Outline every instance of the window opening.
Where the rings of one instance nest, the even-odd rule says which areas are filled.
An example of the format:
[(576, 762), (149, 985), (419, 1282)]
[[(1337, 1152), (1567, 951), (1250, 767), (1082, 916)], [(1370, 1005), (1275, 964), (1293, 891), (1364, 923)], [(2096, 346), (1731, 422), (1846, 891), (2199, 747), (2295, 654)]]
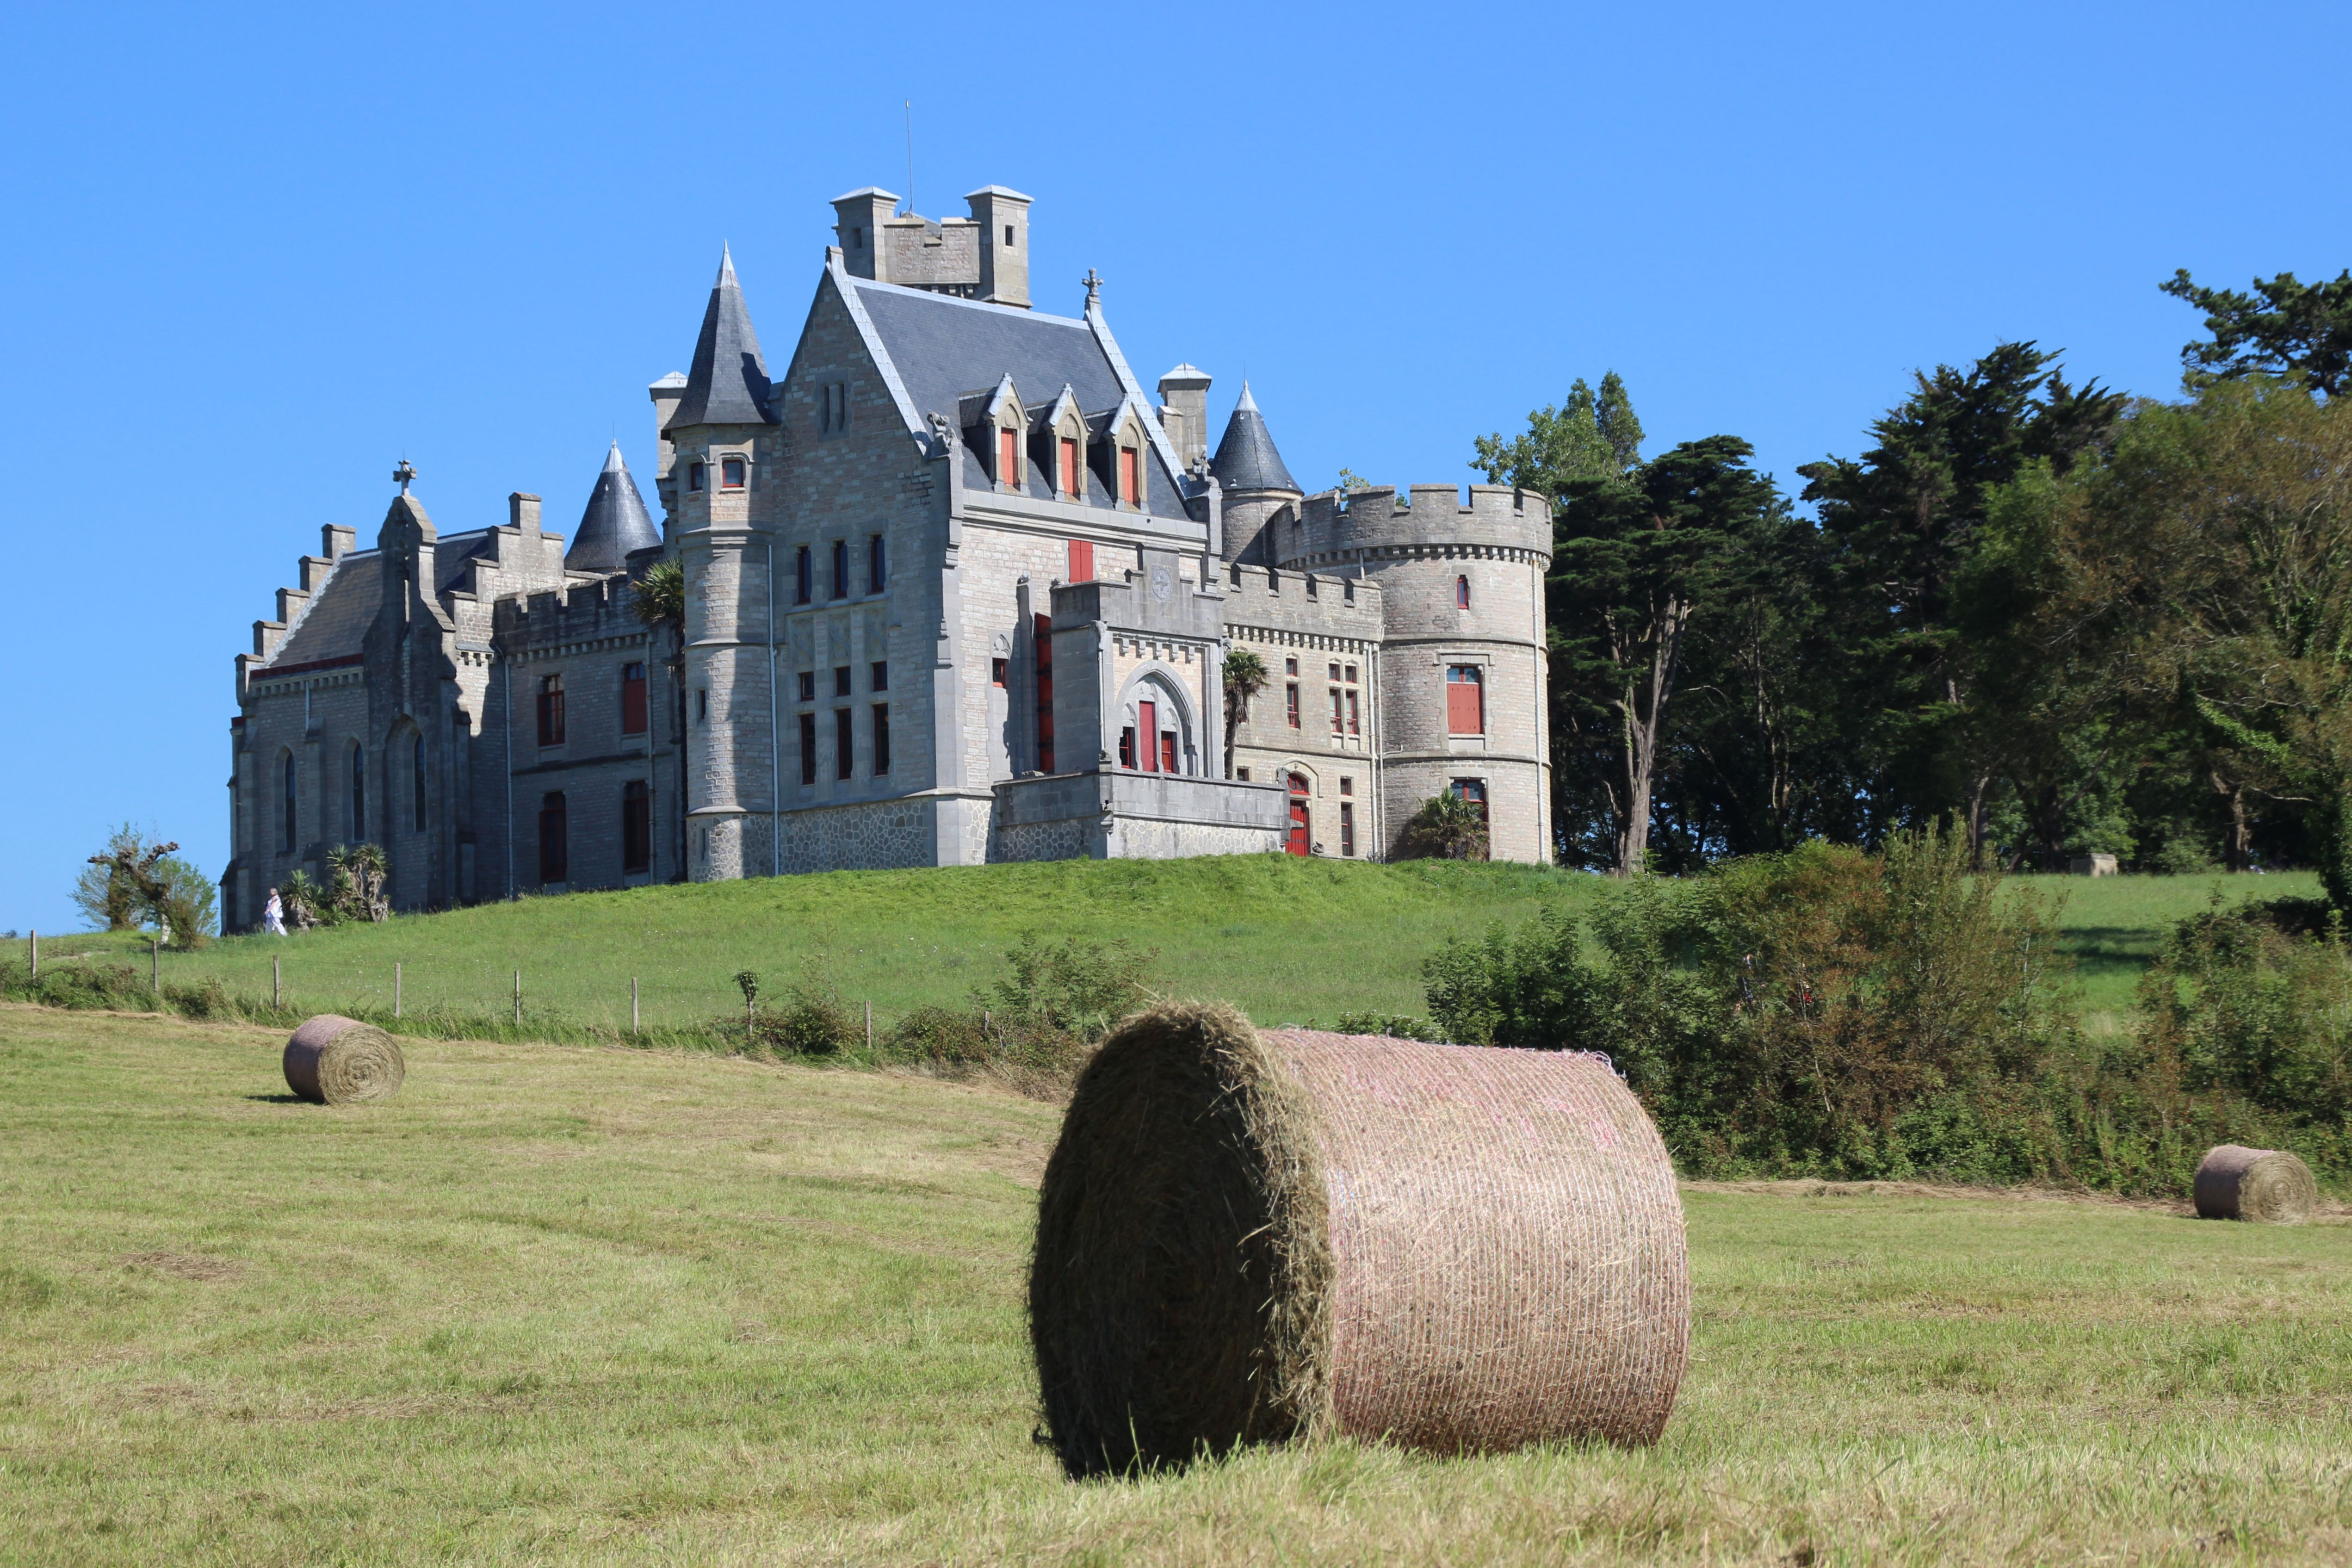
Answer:
[(709, 713), (708, 689), (697, 689), (697, 720), (700, 722), (708, 722)]
[(1003, 244), (1007, 248), (1015, 247), (1014, 229), (1013, 226), (1007, 225), (1004, 229), (1004, 237)]
[(564, 744), (566, 731), (562, 679), (560, 673), (541, 677), (537, 700), (537, 742), (543, 747)]
[(817, 778), (817, 721), (814, 712), (803, 712), (799, 717), (800, 771), (801, 783), (804, 785), (814, 785)]
[(1019, 488), (1022, 479), (1021, 443), (1018, 432), (1011, 428), (1001, 428), (999, 434), (999, 447), (997, 477), (1000, 485), (1006, 488)]
[(539, 842), (540, 880), (543, 885), (568, 881), (568, 815), (565, 795), (559, 791), (543, 795), (539, 814)]
[(1251, 769), (1247, 767), (1236, 768), (1235, 775), (1238, 782), (1252, 782)]
[(872, 711), (873, 774), (877, 777), (887, 775), (890, 770), (890, 752), (889, 711), (887, 704), (874, 704)]
[(649, 869), (651, 856), (650, 795), (647, 784), (642, 781), (631, 781), (624, 784), (622, 805), (622, 854), (624, 873), (641, 873)]
[(1457, 576), (1455, 587), (1455, 597), (1457, 608), (1467, 609), (1471, 606), (1471, 597), (1470, 587), (1466, 575)]
[(1294, 681), (1286, 684), (1286, 710), (1288, 727), (1295, 729), (1301, 728), (1300, 690), (1299, 684)]
[(1071, 541), (1067, 548), (1067, 580), (1073, 584), (1090, 582), (1095, 579), (1093, 543), (1088, 541)]
[(366, 836), (365, 776), (365, 755), (363, 748), (354, 745), (351, 752), (351, 834), (353, 841), (364, 840)]
[(1337, 683), (1341, 679), (1340, 665), (1336, 662), (1328, 664), (1328, 679), (1332, 682)]
[(640, 661), (623, 665), (621, 687), (621, 730), (624, 734), (643, 734), (649, 729), (646, 676), (646, 665)]
[(838, 698), (845, 698), (853, 695), (852, 674), (851, 666), (835, 667), (834, 673), (834, 695)]
[(1050, 616), (1041, 615), (1034, 616), (1034, 626), (1037, 763), (1039, 770), (1049, 774), (1056, 771), (1054, 711), (1053, 655)]
[(1164, 731), (1160, 732), (1160, 772), (1175, 773), (1180, 772), (1177, 747), (1177, 736), (1173, 731)]
[(413, 752), (413, 830), (420, 832), (425, 830), (427, 811), (426, 770), (426, 742), (421, 731), (415, 738)]
[(1304, 775), (1293, 772), (1287, 777), (1289, 798), (1289, 827), (1285, 847), (1287, 853), (1304, 858), (1310, 853), (1310, 826), (1307, 783)]
[(745, 483), (745, 464), (742, 458), (730, 457), (721, 460), (721, 484), (724, 489), (742, 489)]
[(1446, 668), (1446, 704), (1449, 732), (1455, 735), (1475, 735), (1484, 733), (1483, 688), (1483, 670), (1477, 666), (1455, 666)]
[(689, 465), (688, 473), (689, 491), (701, 491), (704, 487), (704, 464), (697, 460)]
[(1078, 441), (1073, 437), (1063, 437), (1060, 441), (1060, 486), (1064, 493), (1072, 500), (1081, 499), (1084, 493), (1083, 467), (1080, 460)]
[(1343, 733), (1343, 713), (1341, 690), (1334, 686), (1328, 689), (1331, 732), (1336, 735)]
[(1118, 766), (1131, 769), (1136, 766), (1136, 728), (1130, 725), (1122, 727), (1118, 746)]
[(1346, 694), (1348, 733), (1352, 736), (1361, 734), (1359, 703), (1359, 692), (1350, 689)]
[(1140, 506), (1140, 475), (1139, 453), (1134, 447), (1121, 447), (1119, 450), (1121, 500), (1129, 506)]
[(1342, 775), (1339, 780), (1339, 794), (1343, 798), (1352, 796), (1352, 777)]
[(887, 662), (881, 660), (872, 661), (870, 672), (871, 680), (870, 690), (877, 692), (887, 691), (888, 688)]
[(1352, 802), (1343, 800), (1339, 805), (1340, 855), (1351, 858), (1355, 855), (1355, 836), (1354, 805)]
[(853, 776), (854, 755), (853, 710), (847, 708), (840, 708), (835, 713), (836, 777), (845, 781)]
[(1008, 683), (1009, 658), (996, 658), (991, 659), (991, 671), (992, 684), (998, 688), (1005, 688)]
[(1157, 705), (1150, 700), (1138, 703), (1138, 725), (1141, 737), (1141, 753), (1139, 761), (1142, 771), (1160, 772), (1160, 749), (1158, 743)]
[(886, 590), (888, 578), (888, 565), (886, 536), (877, 533), (869, 538), (867, 559), (869, 592), (878, 594)]
[(832, 542), (832, 597), (835, 599), (846, 599), (851, 592), (848, 543), (845, 538)]
[(298, 774), (296, 759), (289, 753), (284, 758), (281, 847), (289, 851), (295, 848), (298, 832)]
[(805, 546), (797, 548), (795, 558), (795, 574), (796, 604), (806, 605), (812, 601), (814, 572), (812, 550)]
[(797, 700), (802, 702), (814, 702), (816, 699), (816, 676), (814, 671), (801, 671), (797, 677)]

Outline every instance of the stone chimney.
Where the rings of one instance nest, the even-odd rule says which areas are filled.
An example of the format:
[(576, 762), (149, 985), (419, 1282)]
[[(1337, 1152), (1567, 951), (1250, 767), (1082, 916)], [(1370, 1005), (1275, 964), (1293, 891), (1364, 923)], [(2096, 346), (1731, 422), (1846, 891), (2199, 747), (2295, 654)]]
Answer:
[(509, 498), (509, 525), (530, 534), (537, 534), (541, 529), (541, 498), (537, 495), (525, 492), (511, 492)]
[(1159, 417), (1187, 473), (1205, 456), (1207, 447), (1206, 427), (1206, 396), (1213, 379), (1205, 373), (1188, 363), (1182, 363), (1162, 375), (1157, 385), (1162, 401)]
[(1026, 309), (1032, 304), (1029, 289), (1029, 212), (1033, 198), (999, 185), (988, 185), (966, 195), (971, 218), (981, 229), (979, 298), (983, 300)]

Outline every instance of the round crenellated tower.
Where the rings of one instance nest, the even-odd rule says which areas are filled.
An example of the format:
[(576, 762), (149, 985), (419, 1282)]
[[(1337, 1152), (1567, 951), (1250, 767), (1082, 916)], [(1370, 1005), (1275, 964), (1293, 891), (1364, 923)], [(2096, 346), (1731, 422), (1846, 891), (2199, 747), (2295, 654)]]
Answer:
[(1552, 550), (1551, 508), (1546, 496), (1507, 487), (1471, 486), (1467, 498), (1453, 484), (1328, 491), (1301, 500), (1291, 518), (1274, 519), (1259, 543), (1265, 559), (1284, 570), (1371, 578), (1381, 584), (1386, 630), (1376, 670), (1381, 726), (1381, 791), (1392, 856), (1421, 802), (1443, 791), (1484, 799), (1493, 858), (1545, 863), (1553, 858), (1543, 583)]

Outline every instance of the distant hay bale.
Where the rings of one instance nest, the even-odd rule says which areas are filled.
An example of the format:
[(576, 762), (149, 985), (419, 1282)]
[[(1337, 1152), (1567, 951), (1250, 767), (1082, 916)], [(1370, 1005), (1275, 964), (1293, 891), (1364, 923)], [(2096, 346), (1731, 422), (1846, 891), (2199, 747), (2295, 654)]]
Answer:
[(2293, 1225), (2309, 1218), (2317, 1202), (2315, 1179), (2305, 1163), (2291, 1152), (2254, 1149), (2237, 1145), (2221, 1145), (2210, 1150), (2199, 1167), (2194, 1182), (2194, 1203), (2200, 1217)]
[(1669, 1416), (1686, 1357), (1690, 1302), (1683, 1217), (1670, 1158), (1639, 1102), (1602, 1059), (1589, 1055), (1457, 1047), (1299, 1030), (1258, 1031), (1228, 1007), (1169, 1005), (1127, 1021), (1081, 1075), (1043, 1183), (1030, 1295), (1033, 1338), (1048, 1427), (1072, 1476), (1157, 1468), (1244, 1443), (1336, 1432), (1443, 1452), (1504, 1449), (1544, 1440), (1655, 1441)]
[(297, 1096), (313, 1102), (335, 1105), (385, 1100), (397, 1093), (404, 1079), (404, 1059), (394, 1037), (380, 1028), (336, 1014), (310, 1016), (291, 1037), (283, 1055), (283, 1070), (289, 1087)]

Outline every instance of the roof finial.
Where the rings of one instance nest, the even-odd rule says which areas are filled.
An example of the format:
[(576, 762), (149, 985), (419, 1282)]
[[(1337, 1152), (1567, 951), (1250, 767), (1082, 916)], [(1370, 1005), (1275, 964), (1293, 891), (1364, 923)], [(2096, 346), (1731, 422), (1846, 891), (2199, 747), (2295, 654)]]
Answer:
[(407, 495), (411, 483), (416, 476), (417, 471), (410, 461), (404, 457), (394, 471), (393, 478), (400, 486), (402, 495)]
[(1092, 267), (1083, 280), (1087, 289), (1087, 303), (1090, 306), (1097, 304), (1102, 280)]

